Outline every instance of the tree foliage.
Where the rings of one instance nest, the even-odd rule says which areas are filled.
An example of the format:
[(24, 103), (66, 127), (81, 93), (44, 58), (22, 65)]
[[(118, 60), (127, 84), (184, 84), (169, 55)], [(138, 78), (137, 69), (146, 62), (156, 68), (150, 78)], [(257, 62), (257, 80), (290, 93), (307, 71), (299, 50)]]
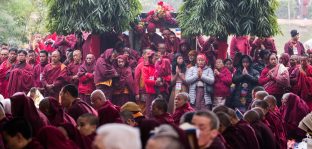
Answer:
[(185, 0), (179, 11), (177, 19), (182, 29), (182, 33), (187, 36), (197, 35), (201, 34), (210, 35), (223, 35), (232, 34), (241, 36), (242, 35), (255, 35), (261, 37), (265, 37), (272, 36), (278, 34), (280, 30), (277, 23), (277, 18), (275, 14), (278, 4), (277, 0)]
[(48, 24), (47, 26), (48, 30), (52, 32), (55, 31), (62, 34), (66, 34), (74, 32), (78, 30), (87, 31), (95, 33), (107, 32), (112, 31), (121, 32), (129, 28), (129, 22), (133, 21), (135, 17), (140, 14), (142, 8), (139, 0), (46, 0), (49, 9), (48, 16)]

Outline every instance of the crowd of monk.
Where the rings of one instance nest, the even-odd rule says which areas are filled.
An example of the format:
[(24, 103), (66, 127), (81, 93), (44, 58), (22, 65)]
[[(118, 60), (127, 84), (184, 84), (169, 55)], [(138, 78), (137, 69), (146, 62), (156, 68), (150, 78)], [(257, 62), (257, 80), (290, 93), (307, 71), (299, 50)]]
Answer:
[[(36, 46), (32, 49), (18, 49), (2, 43), (0, 54), (0, 93), (4, 98), (0, 100), (0, 148), (19, 149), (51, 149), (60, 148), (69, 149), (73, 148), (78, 149), (170, 149), (285, 149), (290, 146), (290, 142), (301, 142), (312, 129), (312, 91), (312, 50), (304, 48), (303, 44), (299, 41), (299, 32), (295, 30), (290, 31), (291, 39), (285, 43), (284, 53), (278, 55), (273, 38), (257, 38), (250, 36), (234, 36), (231, 40), (228, 53), (228, 44), (223, 38), (211, 36), (204, 43), (200, 36), (197, 41), (199, 46), (198, 50), (191, 50), (191, 46), (187, 39), (180, 39), (169, 29), (161, 29), (162, 36), (158, 35), (153, 24), (149, 24), (147, 31), (143, 36), (139, 50), (134, 50), (129, 47), (127, 36), (117, 41), (113, 48), (108, 48), (100, 55), (80, 49), (84, 44), (66, 43), (65, 39), (61, 43), (45, 42), (51, 47), (44, 47)], [(70, 48), (63, 52), (61, 46), (74, 44), (74, 49)]]

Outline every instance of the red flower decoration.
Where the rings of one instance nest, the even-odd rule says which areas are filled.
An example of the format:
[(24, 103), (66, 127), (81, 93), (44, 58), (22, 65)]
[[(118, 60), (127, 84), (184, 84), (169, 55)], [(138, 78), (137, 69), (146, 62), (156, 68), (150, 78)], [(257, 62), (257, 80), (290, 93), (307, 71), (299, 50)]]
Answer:
[(163, 1), (159, 1), (158, 4), (158, 5), (163, 6), (164, 2)]

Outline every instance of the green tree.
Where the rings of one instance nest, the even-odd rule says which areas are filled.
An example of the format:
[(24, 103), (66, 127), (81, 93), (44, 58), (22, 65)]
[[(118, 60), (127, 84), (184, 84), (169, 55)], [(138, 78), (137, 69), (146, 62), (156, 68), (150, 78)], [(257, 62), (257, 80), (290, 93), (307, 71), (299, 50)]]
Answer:
[(187, 36), (197, 35), (201, 34), (210, 35), (226, 35), (231, 34), (240, 36), (245, 35), (255, 35), (260, 37), (264, 37), (273, 36), (281, 32), (277, 23), (277, 18), (275, 14), (278, 4), (277, 0), (185, 0), (183, 4), (180, 9), (177, 19), (182, 29), (182, 33)]
[(48, 12), (48, 23), (47, 27), (49, 31), (53, 32), (55, 31), (61, 34), (67, 34), (82, 30), (83, 31), (88, 31), (94, 33), (100, 33), (109, 32), (113, 31), (120, 32), (124, 31), (130, 27), (129, 24), (132, 21), (138, 16), (142, 9), (141, 4), (138, 0), (46, 0), (49, 9)]

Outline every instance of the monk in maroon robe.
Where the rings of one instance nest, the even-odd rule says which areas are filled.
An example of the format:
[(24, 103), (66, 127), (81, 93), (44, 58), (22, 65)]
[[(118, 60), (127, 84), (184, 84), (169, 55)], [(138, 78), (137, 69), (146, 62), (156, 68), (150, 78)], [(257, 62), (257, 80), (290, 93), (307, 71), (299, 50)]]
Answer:
[(298, 81), (299, 71), (300, 65), (297, 65), (298, 58), (297, 55), (292, 55), (290, 58), (290, 67), (288, 69), (290, 81), (291, 92), (296, 93), (294, 94), (298, 94), (298, 93), (294, 91), (298, 91), (300, 90), (296, 89), (297, 86), (296, 85)]
[(118, 74), (116, 70), (113, 65), (114, 62), (117, 56), (117, 52), (113, 49), (107, 49), (101, 56), (97, 61), (95, 66), (94, 79), (95, 84), (97, 89), (101, 89), (105, 94), (105, 96), (109, 99), (111, 99), (113, 90), (112, 85), (113, 79), (117, 78), (118, 76)]
[(176, 108), (175, 111), (172, 116), (174, 120), (174, 123), (177, 125), (181, 124), (180, 123), (180, 119), (182, 116), (184, 114), (188, 112), (193, 112), (195, 111), (191, 106), (188, 101), (189, 101), (189, 95), (187, 93), (183, 92), (178, 94), (177, 94), (175, 98), (175, 104)]
[(78, 84), (79, 95), (80, 99), (84, 100), (86, 102), (91, 105), (91, 103), (90, 96), (93, 91), (94, 89), (95, 91), (94, 77), (95, 59), (94, 55), (92, 54), (88, 54), (85, 61), (80, 67), (77, 74), (79, 78), (79, 86)]
[(118, 106), (121, 106), (127, 102), (130, 101), (131, 96), (134, 94), (135, 94), (135, 89), (133, 88), (134, 84), (134, 81), (131, 69), (128, 64), (128, 56), (126, 55), (120, 55), (117, 57), (117, 61), (118, 67), (117, 65), (116, 70), (119, 76), (119, 78), (114, 81), (113, 82), (113, 86), (114, 90), (113, 97), (111, 100), (113, 103), (114, 104)]
[(59, 92), (61, 89), (63, 85), (67, 83), (66, 79), (67, 77), (67, 67), (63, 64), (60, 61), (60, 52), (57, 50), (52, 53), (51, 63), (45, 66), (42, 73), (42, 84), (45, 89), (45, 96), (51, 96), (57, 99), (59, 98)]
[(95, 90), (91, 95), (91, 101), (95, 109), (97, 109), (99, 121), (99, 125), (103, 125), (109, 123), (122, 123), (119, 112), (120, 108), (114, 105), (106, 98), (104, 93), (100, 90)]
[(81, 62), (82, 55), (80, 50), (75, 50), (73, 53), (73, 62), (70, 63), (67, 67), (68, 78), (68, 82), (69, 82), (76, 85), (77, 86), (78, 86), (79, 78), (79, 76), (77, 75), (79, 68), (82, 63)]
[(257, 56), (261, 50), (265, 50), (266, 49), (270, 51), (272, 53), (277, 53), (276, 47), (274, 41), (274, 39), (272, 38), (259, 38), (257, 39), (252, 43), (251, 48), (252, 48), (251, 51), (251, 56), (256, 58), (254, 59), (257, 59), (257, 57), (254, 56)]
[(16, 62), (17, 54), (17, 49), (15, 48), (11, 48), (9, 52), (9, 56), (7, 60), (3, 62), (0, 66), (0, 94), (4, 96), (5, 98), (9, 98), (8, 97), (7, 90), (6, 92), (9, 76), (7, 74), (11, 68)]
[(37, 64), (34, 68), (34, 78), (35, 82), (34, 83), (34, 87), (37, 87), (41, 89), (42, 90), (41, 88), (43, 88), (42, 81), (41, 83), (42, 77), (42, 73), (44, 68), (48, 63), (48, 52), (44, 51), (46, 50), (41, 50), (43, 51), (40, 51), (40, 64)]
[(299, 32), (296, 30), (291, 30), (290, 35), (291, 33), (291, 40), (290, 40), (286, 43), (285, 44), (284, 48), (284, 52), (289, 54), (290, 56), (293, 55), (299, 55), (301, 56), (305, 54), (305, 49), (303, 45), (299, 40)]
[(64, 110), (57, 100), (51, 97), (49, 97), (44, 99), (40, 102), (39, 107), (40, 111), (46, 115), (46, 116), (49, 120), (51, 125), (56, 126), (63, 123), (70, 123), (74, 125), (75, 127), (76, 123), (75, 120), (70, 116), (66, 113), (65, 112)]
[(86, 138), (82, 136), (76, 126), (71, 124), (72, 123), (63, 123), (61, 124), (58, 125), (59, 130), (61, 128), (65, 130), (66, 131), (65, 136), (75, 143), (80, 149), (91, 149), (91, 147), (92, 145), (87, 144), (87, 142)]
[(233, 60), (234, 58), (236, 53), (241, 53), (243, 55), (250, 55), (250, 47), (249, 43), (248, 38), (247, 36), (234, 36), (231, 41), (230, 48), (230, 55)]
[(26, 63), (26, 60), (27, 52), (23, 50), (19, 50), (21, 51), (18, 51), (18, 55), (17, 60), (18, 58), (18, 63), (14, 65), (8, 73), (9, 73), (9, 80), (7, 88), (8, 95), (9, 97), (13, 95), (14, 93), (19, 92), (23, 92), (28, 93), (28, 92), (33, 85), (34, 81), (33, 76), (33, 67), (30, 65)]
[(33, 68), (39, 63), (37, 54), (36, 53), (34, 50), (29, 50), (28, 52), (27, 59), (27, 63), (31, 65)]
[(287, 133), (287, 138), (290, 139), (295, 139), (299, 141), (306, 137), (306, 132), (299, 128), (298, 127), (299, 124), (302, 119), (311, 112), (311, 111), (307, 104), (298, 96), (292, 93), (286, 93), (283, 97), (282, 101), (282, 105), (280, 109), (282, 116), (282, 117), (285, 122), (285, 126)]
[(156, 25), (152, 23), (149, 23), (147, 27), (147, 33), (144, 34), (142, 38), (141, 45), (141, 50), (145, 49), (146, 48), (152, 48), (155, 52), (157, 49), (158, 42), (159, 43), (163, 42), (163, 40), (161, 36), (156, 33)]
[(11, 103), (11, 108), (13, 117), (22, 117), (29, 121), (35, 134), (37, 134), (39, 129), (49, 124), (48, 118), (36, 108), (34, 103), (32, 99), (29, 97), (27, 97), (25, 93), (19, 92), (10, 97)]
[(246, 120), (251, 126), (255, 131), (260, 147), (260, 149), (275, 149), (277, 146), (277, 142), (275, 141), (275, 137), (273, 133), (268, 126), (265, 125), (261, 120), (259, 115), (256, 111), (252, 110), (248, 111), (244, 114), (244, 120)]
[(1, 50), (0, 53), (0, 65), (5, 61), (8, 59), (9, 55), (9, 49), (5, 48)]
[(301, 58), (301, 66), (299, 69), (299, 74), (297, 83), (295, 87), (295, 88), (299, 90), (295, 90), (294, 92), (298, 95), (307, 103), (311, 110), (312, 108), (312, 66), (308, 63), (308, 59), (306, 56)]
[(171, 32), (169, 36), (169, 40), (166, 40), (165, 42), (167, 47), (168, 53), (174, 53), (178, 52), (180, 43), (180, 39), (177, 37), (176, 36), (174, 32)]
[(166, 102), (163, 98), (159, 98), (159, 97), (155, 99), (154, 100), (152, 103), (152, 114), (155, 120), (161, 124), (166, 124), (175, 125), (174, 123), (174, 119), (172, 117), (167, 111), (168, 106)]
[(71, 84), (70, 84), (63, 87), (60, 93), (60, 98), (61, 104), (65, 109), (68, 115), (69, 115), (76, 120), (79, 119), (77, 118), (83, 114), (88, 113), (96, 115), (98, 115), (95, 109), (92, 108), (92, 107), (82, 100), (78, 98), (78, 91), (77, 87)]

